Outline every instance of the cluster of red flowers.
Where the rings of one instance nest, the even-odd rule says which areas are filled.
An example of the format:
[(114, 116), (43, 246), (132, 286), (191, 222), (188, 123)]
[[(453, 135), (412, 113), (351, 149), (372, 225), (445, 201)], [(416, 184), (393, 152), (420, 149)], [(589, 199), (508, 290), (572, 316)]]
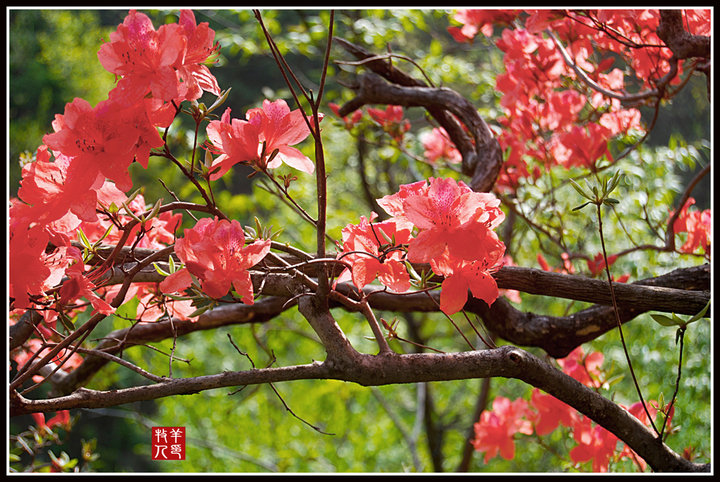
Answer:
[[(99, 287), (95, 285), (103, 274), (84, 264), (81, 250), (71, 244), (79, 235), (91, 243), (102, 241), (111, 245), (130, 240), (136, 248), (162, 248), (175, 242), (175, 232), (181, 224), (181, 215), (165, 211), (145, 219), (150, 207), (138, 192), (130, 198), (124, 193), (133, 187), (128, 168), (135, 161), (146, 168), (152, 149), (165, 145), (157, 128), (170, 126), (182, 102), (198, 100), (205, 91), (220, 96), (219, 85), (206, 66), (218, 48), (208, 23), (197, 24), (191, 10), (182, 10), (177, 24), (166, 24), (156, 30), (147, 16), (132, 9), (98, 53), (99, 62), (119, 79), (106, 100), (94, 107), (79, 97), (68, 103), (52, 124), (54, 132), (46, 135), (33, 160), (24, 165), (18, 197), (11, 199), (9, 229), (11, 318), (37, 307), (45, 320), (36, 327), (43, 340), (57, 340), (56, 324), (59, 312), (86, 308), (76, 301), (84, 297), (99, 314), (112, 314), (115, 308), (107, 302), (118, 294), (119, 286)], [(195, 309), (189, 300), (169, 299), (162, 293), (182, 290), (191, 283), (191, 273), (199, 278), (208, 296), (223, 297), (232, 285), (246, 304), (254, 302), (248, 269), (268, 253), (271, 241), (261, 240), (244, 247), (245, 236), (238, 222), (203, 219), (177, 242), (176, 251), (186, 266), (161, 283), (132, 283), (125, 298), (138, 297), (137, 320), (152, 321), (168, 316), (188, 319)], [(290, 146), (306, 138), (309, 131), (298, 110), (291, 113), (282, 99), (248, 112), (248, 121), (230, 121), (229, 112), (208, 127), (208, 135), (216, 145), (210, 147), (220, 155), (212, 165), (220, 167), (219, 177), (237, 162), (265, 162), (267, 167), (276, 167), (281, 161), (306, 172), (313, 172), (312, 162)], [(48, 349), (41, 339), (33, 338), (11, 353), (19, 367)], [(62, 354), (56, 361), (69, 371), (83, 360), (78, 354)], [(239, 138), (231, 127), (252, 132)], [(135, 221), (132, 231), (117, 229)], [(46, 426), (51, 426), (61, 418), (55, 417)]]
[[(392, 289), (408, 286), (407, 274), (402, 262), (400, 245), (407, 243), (407, 261), (414, 263), (429, 263), (434, 273), (444, 276), (440, 298), (440, 309), (448, 315), (462, 310), (468, 298), (468, 290), (491, 305), (500, 293), (492, 275), (502, 264), (505, 247), (493, 230), (504, 220), (504, 214), (499, 207), (500, 202), (493, 194), (473, 192), (466, 184), (447, 178), (431, 178), (427, 180), (401, 186), (399, 192), (379, 199), (378, 203), (392, 218), (387, 223), (373, 224), (364, 218), (359, 225), (348, 225), (343, 232), (343, 256), (352, 264), (352, 280), (360, 288), (375, 278), (374, 273), (382, 273), (381, 282)], [(389, 264), (380, 270), (379, 264)], [(342, 278), (346, 279), (349, 273), (343, 273)], [(410, 237), (411, 230), (415, 231), (414, 237)]]
[[(157, 127), (169, 127), (181, 102), (197, 100), (204, 91), (221, 95), (217, 82), (206, 66), (218, 48), (214, 41), (214, 33), (207, 23), (197, 24), (191, 10), (182, 10), (177, 24), (166, 24), (155, 30), (148, 16), (132, 10), (97, 53), (101, 64), (120, 79), (106, 100), (93, 107), (85, 100), (77, 98), (66, 105), (64, 114), (57, 115), (53, 124), (54, 132), (45, 136), (34, 161), (25, 165), (18, 198), (11, 200), (10, 219), (10, 292), (15, 310), (23, 310), (48, 301), (45, 295), (68, 277), (58, 292), (60, 305), (66, 307), (78, 297), (88, 298), (96, 310), (109, 315), (114, 309), (94, 293), (96, 287), (84, 269), (80, 251), (70, 244), (80, 229), (91, 243), (102, 239), (108, 243), (119, 242), (122, 233), (115, 228), (130, 220), (119, 207), (125, 205), (129, 216), (148, 211), (141, 194), (130, 199), (123, 193), (133, 187), (128, 168), (134, 160), (146, 168), (152, 149), (164, 146)], [(211, 164), (212, 179), (217, 179), (238, 162), (246, 162), (262, 168), (276, 168), (283, 162), (308, 174), (314, 171), (313, 162), (292, 146), (304, 140), (311, 132), (299, 109), (291, 112), (284, 100), (265, 101), (262, 107), (247, 112), (247, 120), (231, 119), (229, 108), (219, 120), (210, 122), (207, 129), (211, 152), (219, 155)], [(135, 226), (126, 240), (141, 233), (134, 246), (157, 248), (172, 243), (182, 215), (165, 212)], [(146, 284), (134, 284), (130, 292), (142, 299), (139, 317), (157, 314), (159, 293), (156, 288)], [(185, 317), (191, 312), (188, 302), (163, 303), (162, 312)], [(212, 293), (222, 296), (218, 284), (205, 280)], [(237, 273), (230, 268), (228, 282), (240, 283)], [(44, 312), (47, 322), (54, 322), (56, 311), (48, 310)], [(187, 239), (184, 244), (187, 254), (194, 249)], [(242, 258), (245, 252), (236, 249), (233, 255)], [(244, 289), (245, 302), (252, 302)], [(241, 229), (233, 234), (241, 239)], [(46, 250), (49, 242), (54, 250)]]
[(360, 289), (373, 281), (377, 278), (383, 285), (396, 292), (405, 292), (411, 289), (410, 277), (405, 266), (405, 253), (403, 248), (412, 238), (410, 226), (406, 225), (399, 226), (395, 220), (380, 222), (372, 222), (378, 215), (372, 212), (370, 220), (363, 216), (357, 225), (349, 224), (342, 230), (343, 252), (338, 256), (351, 265), (351, 268), (344, 270), (335, 282), (342, 282), (351, 281)]
[[(66, 275), (70, 278), (59, 292), (65, 303), (80, 295), (88, 296), (95, 308), (105, 313), (112, 312), (111, 306), (91, 293), (95, 285), (84, 276), (79, 250), (69, 244), (80, 228), (96, 242), (107, 230), (91, 228), (110, 224), (98, 218), (97, 209), (119, 208), (127, 199), (124, 193), (133, 186), (127, 169), (135, 160), (146, 168), (151, 149), (164, 145), (157, 128), (169, 126), (175, 114), (174, 104), (199, 98), (203, 90), (220, 94), (216, 81), (203, 64), (217, 48), (213, 45), (214, 33), (205, 22), (197, 26), (192, 11), (183, 10), (178, 24), (165, 25), (156, 31), (147, 15), (132, 10), (98, 53), (99, 60), (106, 69), (121, 78), (106, 100), (93, 107), (85, 100), (77, 98), (66, 105), (64, 114), (57, 114), (53, 124), (54, 132), (45, 136), (33, 162), (24, 166), (21, 187), (10, 211), (10, 242), (11, 260), (10, 292), (15, 310), (30, 308)], [(143, 225), (148, 242), (172, 242), (172, 233), (180, 220), (167, 213)], [(53, 251), (45, 251), (49, 241), (55, 246)]]
[(314, 172), (314, 165), (311, 160), (296, 148), (292, 147), (308, 137), (310, 130), (302, 112), (298, 109), (291, 111), (283, 99), (272, 102), (265, 100), (262, 108), (250, 109), (246, 114), (247, 120), (231, 118), (229, 107), (224, 113), (219, 121), (211, 121), (207, 128), (208, 137), (212, 144), (209, 149), (219, 155), (210, 166), (212, 180), (220, 178), (234, 165), (240, 162), (248, 163), (260, 169), (275, 168), (284, 163), (296, 169), (310, 174)]
[(673, 230), (676, 235), (687, 232), (686, 239), (679, 251), (686, 253), (695, 253), (700, 247), (708, 255), (710, 251), (712, 226), (710, 209), (702, 210), (694, 210), (690, 211), (689, 208), (695, 203), (695, 199), (691, 197), (686, 202), (673, 225)]
[(367, 111), (370, 117), (379, 125), (398, 143), (402, 142), (404, 135), (411, 128), (409, 120), (403, 118), (403, 107), (396, 105), (388, 105), (385, 110), (374, 108), (368, 108)]
[[(537, 388), (532, 391), (530, 402), (521, 398), (512, 401), (504, 397), (498, 397), (493, 401), (492, 410), (482, 412), (480, 419), (474, 426), (475, 436), (472, 443), (476, 450), (484, 453), (485, 464), (498, 454), (509, 461), (515, 454), (514, 438), (517, 433), (530, 435), (534, 432), (540, 436), (549, 434), (562, 425), (570, 429), (577, 445), (572, 448), (569, 455), (573, 463), (578, 464), (592, 461), (593, 472), (607, 472), (610, 461), (630, 458), (640, 465), (641, 470), (645, 470), (645, 463), (629, 447), (623, 446), (619, 452), (617, 446), (619, 441), (617, 437), (553, 396), (544, 393)], [(592, 388), (598, 388), (602, 383), (604, 375), (602, 371), (603, 355), (597, 352), (584, 355), (582, 348), (578, 347), (565, 358), (558, 360), (561, 369), (581, 383)], [(647, 425), (649, 421), (641, 403), (639, 402), (627, 408), (628, 412)], [(651, 401), (647, 408), (653, 418), (658, 412)]]
[[(398, 105), (387, 105), (385, 110), (374, 108), (368, 108), (367, 113), (372, 120), (377, 125), (395, 141), (399, 144), (402, 143), (405, 133), (409, 131), (411, 127), (409, 120), (404, 118), (404, 111), (402, 106)], [(342, 117), (343, 122), (346, 129), (350, 130), (357, 125), (363, 119), (363, 109), (357, 109), (347, 116)], [(334, 103), (329, 103), (329, 106), (334, 113), (340, 117), (339, 111), (340, 107)]]
[[(625, 74), (632, 75), (649, 88), (669, 71), (670, 48), (633, 48), (633, 46), (663, 45), (656, 33), (659, 22), (658, 10), (598, 10), (579, 12), (559, 10), (458, 10), (454, 17), (463, 27), (450, 27), (449, 31), (458, 42), (470, 42), (480, 31), (487, 36), (491, 35), (495, 26), (504, 27), (497, 45), (504, 53), (505, 72), (497, 76), (496, 87), (503, 95), (501, 103), (505, 110), (499, 141), (508, 154), (498, 184), (514, 190), (519, 179), (540, 174), (540, 166), (562, 165), (595, 168), (601, 159), (613, 160), (607, 144), (610, 139), (631, 129), (642, 130), (638, 109), (624, 107), (617, 97), (604, 95), (601, 90), (623, 95)], [(707, 35), (710, 27), (710, 10), (684, 10), (688, 27), (694, 34)], [(588, 95), (566, 86), (566, 79), (575, 80), (574, 85), (582, 85), (573, 66), (584, 73), (597, 87)], [(618, 55), (632, 68), (632, 74), (613, 67)], [(543, 33), (550, 28), (565, 52), (549, 37)], [(606, 56), (597, 66), (590, 62), (591, 56)], [(540, 165), (533, 168), (527, 163), (531, 158)], [(589, 116), (580, 114), (588, 110), (597, 114)]]
[(184, 237), (177, 240), (175, 244), (175, 252), (186, 267), (173, 273), (160, 283), (160, 290), (167, 293), (182, 292), (192, 284), (191, 274), (197, 276), (201, 281), (201, 288), (209, 297), (220, 298), (227, 294), (232, 286), (245, 304), (253, 304), (253, 286), (248, 270), (264, 258), (270, 250), (271, 240), (257, 240), (245, 247), (245, 234), (239, 222), (235, 220), (231, 221), (203, 218), (192, 228), (184, 230)]

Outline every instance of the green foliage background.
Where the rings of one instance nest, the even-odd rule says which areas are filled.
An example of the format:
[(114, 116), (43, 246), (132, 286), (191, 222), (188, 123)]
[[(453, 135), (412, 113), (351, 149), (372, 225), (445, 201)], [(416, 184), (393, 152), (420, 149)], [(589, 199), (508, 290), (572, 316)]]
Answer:
[[(110, 472), (388, 472), (454, 470), (460, 462), (482, 381), (463, 381), (368, 388), (338, 381), (296, 381), (264, 386), (212, 391), (104, 410), (75, 411), (76, 424), (62, 449), (77, 457), (81, 439), (97, 439), (100, 458), (91, 469)], [(10, 10), (10, 107), (9, 192), (13, 196), (20, 182), (20, 153), (34, 151), (65, 103), (78, 95), (93, 104), (104, 99), (115, 81), (98, 63), (95, 52), (128, 12), (111, 10)], [(626, 174), (616, 210), (604, 212), (609, 254), (629, 247), (628, 236), (638, 244), (655, 240), (640, 217), (644, 205), (651, 220), (661, 225), (671, 204), (697, 167), (709, 162), (709, 114), (703, 80), (690, 83), (683, 96), (664, 108), (666, 119), (653, 135), (652, 143), (641, 147), (618, 165)], [(445, 30), (451, 22), (448, 10), (350, 10), (337, 12), (336, 34), (382, 54), (388, 50), (415, 60), (436, 85), (447, 85), (471, 99), (489, 121), (499, 116), (494, 77), (502, 71), (502, 54), (483, 37), (470, 46), (455, 43)], [(241, 325), (214, 330), (152, 345), (167, 353), (174, 349), (175, 360), (172, 376), (185, 377), (251, 368), (249, 360), (234, 349), (227, 336), (258, 366), (302, 364), (323, 359), (324, 351), (304, 319), (294, 309), (262, 325)], [(195, 11), (198, 22), (209, 21), (223, 49), (214, 71), (221, 88), (233, 87), (226, 105), (238, 116), (268, 98), (292, 101), (250, 10)], [(701, 461), (710, 457), (710, 375), (711, 329), (708, 320), (700, 320), (687, 331), (682, 383), (674, 423), (681, 428), (668, 442), (677, 452), (692, 446)], [(322, 125), (329, 176), (329, 234), (339, 240), (342, 227), (371, 212), (360, 187), (356, 143), (327, 108)], [(597, 220), (590, 209), (570, 213), (582, 201), (567, 187), (549, 200), (546, 192), (580, 171), (549, 174), (517, 191), (522, 204), (537, 223), (561, 232), (568, 247), (592, 255), (598, 252)], [(218, 183), (217, 200), (229, 216), (249, 225), (256, 215), (264, 224), (283, 228), (282, 240), (312, 252), (315, 232), (286, 206), (246, 178), (248, 172), (237, 169)], [(263, 18), (286, 58), (307, 87), (317, 90), (329, 16), (327, 11), (263, 10)], [(389, 144), (369, 122), (363, 128), (371, 148), (365, 161), (377, 197), (394, 192), (398, 185), (431, 175), (459, 176), (449, 170), (435, 170), (413, 158), (423, 154), (417, 135), (429, 126), (421, 109), (406, 109), (413, 126), (402, 151)], [(646, 400), (671, 397), (677, 365), (676, 333), (643, 315), (625, 326), (625, 334)], [(573, 468), (567, 455), (573, 443), (567, 431), (558, 430), (538, 443), (536, 437), (519, 436), (516, 459), (507, 461), (497, 457), (484, 464), (481, 453), (473, 456), (471, 471), (589, 471), (589, 465)], [(184, 200), (201, 201), (173, 167), (154, 157), (147, 171), (134, 164), (133, 176), (149, 203), (168, 195), (156, 179), (161, 179)], [(630, 273), (633, 280), (700, 263), (697, 258), (642, 251), (622, 258), (613, 268), (615, 275)], [(536, 254), (542, 252), (551, 265), (559, 265), (560, 252), (527, 224), (519, 223), (507, 245), (517, 265), (537, 268)], [(150, 461), (150, 426), (187, 426), (187, 456), (184, 462)], [(427, 345), (444, 351), (469, 349), (446, 319), (436, 314), (414, 314), (413, 319)], [(628, 373), (618, 336), (614, 331), (585, 346), (585, 351), (600, 351), (615, 375)], [(336, 311), (337, 320), (360, 351), (375, 351), (367, 325), (352, 314)], [(523, 294), (522, 310), (559, 316), (584, 304)], [(111, 389), (144, 382), (136, 374), (119, 367), (105, 367), (88, 388)], [(341, 104), (353, 96), (340, 84), (351, 80), (351, 67), (332, 63), (325, 101)], [(154, 373), (168, 375), (168, 357), (157, 351), (135, 348), (124, 353), (129, 360)], [(314, 214), (315, 180), (301, 172), (290, 193)], [(530, 387), (514, 380), (492, 379), (490, 396), (529, 397)], [(638, 400), (630, 379), (625, 375), (606, 393), (627, 406)], [(171, 147), (188, 154), (193, 142), (187, 125), (180, 122), (171, 129)], [(423, 420), (430, 415), (439, 434), (441, 467), (433, 464)], [(157, 26), (177, 20), (177, 11), (146, 11)], [(694, 194), (700, 206), (709, 204), (709, 186), (700, 186)], [(117, 316), (103, 323), (105, 332), (129, 326)], [(11, 420), (11, 434), (24, 429), (32, 421), (28, 417)], [(400, 317), (399, 333), (409, 339), (408, 320)], [(407, 62), (395, 60), (405, 70), (419, 76), (420, 71)], [(353, 60), (339, 49), (333, 49), (334, 59)], [(413, 351), (413, 346), (393, 342), (397, 351)], [(462, 319), (455, 320), (467, 335), (472, 332)], [(632, 138), (612, 146), (618, 153)], [(616, 465), (614, 470), (635, 470), (632, 466)], [(399, 315), (380, 312), (388, 321)], [(584, 263), (575, 264), (579, 271), (587, 273)], [(304, 145), (305, 152), (312, 157), (311, 145)]]

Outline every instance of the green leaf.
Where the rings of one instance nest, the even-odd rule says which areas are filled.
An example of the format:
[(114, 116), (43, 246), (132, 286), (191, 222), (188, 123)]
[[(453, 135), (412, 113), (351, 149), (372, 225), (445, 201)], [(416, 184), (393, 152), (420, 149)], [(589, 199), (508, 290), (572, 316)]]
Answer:
[(204, 313), (208, 310), (214, 306), (211, 304), (207, 304), (209, 305), (202, 306), (197, 309), (192, 313), (188, 315), (189, 318), (193, 318), (199, 316)]
[(127, 215), (128, 215), (134, 220), (142, 224), (143, 220), (138, 217), (131, 209), (128, 205), (129, 205), (129, 200), (122, 203), (122, 206), (125, 210)]
[(207, 109), (206, 113), (208, 114), (210, 113), (225, 102), (231, 89), (231, 88), (226, 89), (228, 90), (223, 91), (214, 103)]
[(162, 204), (162, 198), (159, 198), (153, 207), (150, 212), (145, 218), (147, 220), (154, 218), (157, 215)]
[(650, 314), (651, 317), (654, 321), (663, 326), (678, 326), (678, 324), (675, 319), (669, 317), (664, 315), (654, 314)]
[(113, 229), (114, 225), (111, 224), (107, 229), (103, 235), (96, 242), (92, 244), (91, 248), (94, 249), (101, 244), (102, 241), (108, 236), (112, 229)]
[(162, 269), (157, 263), (154, 262), (152, 263), (156, 270), (159, 274), (166, 277), (172, 274)]
[(579, 194), (587, 199), (592, 200), (592, 198), (589, 194), (584, 191), (582, 187), (573, 180), (569, 178), (571, 185)]
[(702, 310), (687, 321), (686, 323), (689, 324), (703, 318), (710, 307), (711, 303), (710, 299), (708, 302)]
[(590, 202), (586, 202), (581, 205), (577, 206), (572, 209), (572, 211), (576, 211), (581, 209), (590, 204)]
[(85, 247), (89, 249), (92, 247), (92, 244), (86, 236), (81, 228), (78, 228), (77, 233), (78, 231), (78, 236), (80, 240), (80, 243)]
[(131, 320), (137, 318), (137, 308), (139, 304), (139, 299), (134, 295), (131, 299), (119, 306), (115, 312), (115, 316), (119, 319), (126, 320)]
[(607, 194), (611, 193), (614, 190), (624, 177), (624, 175), (621, 171), (617, 171), (613, 177), (611, 181), (610, 185), (607, 191)]
[(162, 295), (173, 300), (180, 301), (191, 300), (195, 298), (191, 296), (178, 295), (170, 293), (165, 293)]

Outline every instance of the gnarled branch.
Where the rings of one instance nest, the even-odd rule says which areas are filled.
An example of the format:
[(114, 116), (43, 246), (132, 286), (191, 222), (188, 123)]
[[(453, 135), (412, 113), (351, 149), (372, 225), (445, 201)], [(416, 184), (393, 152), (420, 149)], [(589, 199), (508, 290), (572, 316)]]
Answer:
[[(367, 104), (388, 104), (425, 107), (428, 112), (444, 128), (462, 156), (462, 172), (471, 178), (470, 187), (477, 192), (489, 192), (494, 185), (502, 165), (502, 149), (488, 126), (471, 103), (452, 89), (431, 87), (396, 68), (390, 62), (372, 54), (364, 49), (343, 39), (335, 38), (335, 42), (357, 58), (368, 60), (363, 64), (372, 71), (358, 76), (358, 83), (354, 88), (357, 97), (341, 107), (339, 113), (342, 117)], [(467, 132), (463, 129), (463, 125), (467, 128)]]
[[(708, 464), (696, 464), (684, 459), (661, 441), (641, 422), (617, 404), (603, 397), (546, 362), (520, 349), (510, 346), (504, 346), (497, 349), (448, 354), (365, 355), (342, 349), (336, 351), (332, 361), (287, 367), (256, 369), (190, 378), (173, 379), (149, 385), (109, 391), (79, 389), (67, 396), (43, 400), (30, 400), (16, 393), (11, 393), (11, 416), (76, 408), (98, 408), (183, 394), (190, 394), (217, 388), (304, 379), (333, 379), (353, 382), (365, 386), (492, 377), (516, 378), (539, 388), (571, 406), (615, 434), (643, 458), (656, 471), (680, 471), (687, 472), (710, 471)], [(313, 318), (328, 313), (307, 297), (302, 310)]]

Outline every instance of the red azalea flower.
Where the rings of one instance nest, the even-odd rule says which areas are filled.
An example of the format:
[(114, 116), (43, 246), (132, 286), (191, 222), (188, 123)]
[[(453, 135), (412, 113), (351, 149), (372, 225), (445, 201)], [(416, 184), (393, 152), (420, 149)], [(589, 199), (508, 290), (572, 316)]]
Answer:
[(339, 117), (341, 118), (345, 126), (345, 128), (349, 130), (357, 124), (361, 120), (363, 113), (362, 109), (358, 109), (354, 111), (348, 116), (341, 117), (339, 111), (340, 107), (335, 103), (330, 102), (329, 105), (330, 109)]
[(448, 27), (448, 31), (457, 42), (470, 42), (474, 39), (478, 32), (482, 32), (486, 37), (492, 35), (493, 31), (493, 24), (504, 25), (510, 25), (515, 18), (519, 15), (520, 10), (497, 10), (475, 9), (459, 9), (453, 14), (453, 19), (463, 24), (462, 27)]
[(424, 148), (424, 157), (427, 162), (434, 165), (438, 160), (444, 160), (450, 163), (455, 164), (462, 162), (462, 157), (459, 151), (455, 147), (444, 128), (434, 128), (429, 132), (426, 133), (420, 138)]
[(103, 67), (110, 72), (122, 77), (111, 94), (120, 101), (132, 104), (141, 99), (149, 92), (156, 98), (165, 101), (169, 101), (178, 97), (178, 78), (175, 68), (185, 51), (187, 39), (182, 28), (177, 24), (162, 25), (156, 32), (148, 16), (131, 9), (121, 25), (110, 36), (110, 42), (103, 44), (98, 52), (98, 58)]
[[(650, 422), (642, 402), (636, 402), (626, 410), (647, 426), (650, 426)], [(620, 458), (629, 458), (636, 462), (643, 471), (644, 471), (647, 465), (645, 461), (634, 452), (631, 448), (625, 445), (619, 455)], [(651, 400), (646, 402), (647, 408), (654, 420), (657, 414), (657, 410), (655, 407), (656, 402)], [(673, 405), (668, 416), (666, 431), (669, 431), (674, 413), (675, 406)]]
[(602, 374), (600, 367), (604, 360), (603, 354), (599, 352), (593, 352), (585, 356), (581, 346), (577, 346), (567, 357), (557, 360), (563, 371), (583, 384), (590, 387), (596, 387), (595, 380), (599, 379)]
[(179, 85), (180, 99), (194, 100), (202, 96), (202, 91), (207, 91), (219, 96), (221, 92), (217, 81), (204, 64), (214, 54), (218, 51), (219, 46), (214, 43), (215, 32), (209, 28), (207, 21), (197, 24), (192, 10), (184, 9), (180, 15), (179, 24), (183, 29), (184, 35), (187, 40), (185, 52), (176, 66), (178, 76), (182, 81)]
[[(14, 299), (13, 304), (14, 309), (23, 309), (30, 308), (30, 296), (44, 297), (46, 291), (60, 283), (71, 260), (80, 253), (77, 248), (70, 246), (69, 237), (57, 233), (45, 226), (37, 224), (31, 224), (25, 216), (17, 215), (18, 208), (28, 208), (24, 204), (13, 203), (10, 212), (9, 263), (9, 296)], [(56, 245), (56, 249), (50, 252), (46, 252), (49, 241)]]
[(551, 395), (544, 393), (536, 388), (532, 390), (531, 401), (532, 406), (537, 410), (536, 414), (530, 416), (535, 428), (535, 432), (539, 435), (545, 435), (552, 432), (561, 424), (567, 427), (571, 427), (578, 414), (573, 408)]
[(497, 397), (493, 402), (493, 410), (483, 412), (478, 422), (474, 424), (475, 436), (472, 443), (476, 451), (485, 452), (485, 464), (499, 453), (504, 459), (509, 460), (515, 456), (514, 436), (517, 432), (528, 435), (532, 433), (532, 424), (525, 418), (530, 414), (527, 402), (521, 398), (512, 402), (504, 397)]
[(586, 167), (593, 170), (599, 160), (604, 156), (611, 162), (614, 161), (608, 147), (608, 142), (611, 135), (610, 130), (599, 124), (591, 123), (584, 127), (575, 125), (567, 132), (554, 136), (555, 141), (551, 149), (557, 162), (568, 167), (575, 166)]
[(51, 418), (46, 422), (44, 413), (40, 412), (33, 413), (31, 414), (38, 428), (49, 431), (55, 426), (68, 427), (70, 423), (70, 416), (68, 410), (61, 410), (55, 413), (57, 414)]
[(339, 256), (345, 261), (351, 264), (353, 268), (344, 270), (338, 278), (336, 282), (343, 282), (351, 279), (355, 285), (360, 289), (378, 278), (383, 285), (396, 292), (407, 292), (410, 288), (410, 279), (404, 264), (404, 252), (398, 246), (409, 243), (411, 236), (409, 228), (400, 229), (395, 221), (391, 220), (378, 223), (371, 222), (377, 215), (372, 213), (370, 220), (362, 216), (358, 225), (349, 224), (342, 230), (343, 244), (343, 251)]
[(440, 298), (440, 307), (443, 312), (449, 315), (462, 310), (468, 298), (468, 291), (472, 292), (473, 296), (484, 300), (490, 307), (499, 295), (497, 284), (492, 274), (502, 266), (502, 261), (505, 248), (504, 244), (498, 240), (496, 234), (492, 231), (486, 230), (486, 235), (482, 245), (476, 245), (478, 259), (470, 261), (459, 259), (451, 255), (449, 250), (444, 256), (433, 258), (430, 262), (433, 272), (444, 276)]
[(202, 218), (193, 228), (185, 230), (184, 237), (177, 240), (175, 246), (176, 253), (186, 266), (166, 278), (160, 285), (161, 291), (165, 293), (181, 291), (191, 285), (191, 273), (200, 279), (203, 291), (210, 297), (219, 298), (227, 294), (232, 286), (241, 297), (245, 304), (254, 304), (252, 281), (247, 270), (262, 260), (270, 250), (270, 240), (258, 240), (245, 247), (245, 233), (238, 221), (219, 220), (215, 218)]
[(156, 129), (149, 120), (145, 102), (126, 106), (110, 101), (103, 101), (94, 108), (85, 100), (76, 97), (73, 102), (66, 104), (64, 115), (57, 115), (53, 123), (54, 133), (44, 136), (43, 141), (50, 149), (57, 151), (72, 159), (68, 171), (68, 182), (73, 182), (72, 193), (85, 192), (96, 182), (99, 174), (114, 181), (120, 190), (127, 191), (133, 186), (128, 171), (130, 165), (136, 158), (146, 168), (150, 148), (163, 146), (163, 142)]
[(573, 274), (575, 271), (574, 267), (571, 262), (567, 253), (561, 253), (562, 267), (560, 268), (552, 268), (540, 252), (537, 256), (538, 263), (544, 271), (558, 272), (565, 274)]
[[(310, 174), (314, 172), (314, 165), (310, 159), (293, 146), (306, 139), (310, 132), (300, 109), (290, 110), (286, 102), (281, 99), (274, 102), (264, 100), (262, 108), (251, 109), (247, 113), (247, 120), (231, 119), (229, 108), (225, 111), (220, 121), (213, 121), (208, 124), (207, 131), (213, 150), (221, 155), (214, 160), (210, 170), (220, 169), (210, 177), (214, 180), (222, 176), (236, 163), (247, 162), (262, 168), (278, 168), (283, 162), (291, 167)], [(277, 149), (277, 154), (271, 159), (270, 157)]]
[(431, 179), (426, 194), (409, 193), (402, 203), (405, 216), (420, 232), (411, 242), (408, 251), (408, 258), (411, 262), (426, 263), (432, 259), (443, 255), (446, 249), (455, 256), (467, 260), (473, 260), (481, 258), (484, 251), (482, 247), (487, 242), (494, 244), (487, 234), (505, 218), (499, 207), (499, 200), (489, 193), (475, 193), (463, 183), (459, 183), (452, 179)]
[(576, 463), (582, 463), (592, 460), (592, 467), (594, 472), (607, 472), (610, 459), (615, 452), (618, 440), (617, 437), (599, 425), (594, 425), (591, 420), (585, 417), (581, 417), (574, 422), (573, 427), (573, 436), (578, 445), (571, 450), (569, 455), (572, 461)]
[(680, 248), (680, 251), (684, 253), (694, 253), (698, 248), (702, 248), (705, 253), (710, 253), (711, 235), (712, 230), (711, 215), (711, 210), (707, 209), (702, 211), (689, 211), (689, 209), (695, 202), (694, 198), (689, 198), (681, 210), (680, 214), (673, 225), (673, 229), (676, 235), (680, 233), (688, 233), (686, 241)]
[[(605, 261), (602, 253), (598, 253), (593, 260), (587, 260), (587, 264), (588, 268), (593, 276), (596, 276), (604, 272), (605, 266)], [(612, 266), (619, 256), (616, 255), (608, 256), (608, 262), (609, 266)]]
[(99, 312), (108, 315), (114, 313), (115, 309), (108, 303), (93, 292), (96, 287), (82, 272), (82, 262), (81, 258), (75, 264), (66, 269), (66, 274), (70, 277), (60, 286), (58, 304), (61, 306), (68, 305), (78, 298), (83, 297), (90, 301), (93, 308)]
[[(401, 185), (398, 192), (394, 194), (385, 196), (377, 200), (378, 204), (391, 216), (398, 222), (412, 226), (412, 224), (407, 217), (405, 209), (405, 204), (407, 200), (416, 196), (426, 196), (430, 185), (425, 181), (417, 181), (417, 182), (405, 185)], [(465, 185), (460, 181), (461, 185)]]
[(385, 110), (374, 108), (368, 108), (367, 111), (371, 118), (377, 122), (396, 142), (400, 143), (404, 135), (411, 127), (409, 122), (407, 119), (403, 119), (403, 110), (402, 106), (396, 105), (388, 105)]
[[(97, 196), (93, 187), (98, 185), (102, 180), (102, 175), (95, 171), (94, 173), (71, 167), (71, 159), (57, 152), (53, 163), (46, 145), (38, 147), (36, 160), (23, 166), (21, 185), (18, 191), (18, 196), (26, 205), (22, 210), (24, 217), (31, 223), (38, 225), (48, 224), (61, 218), (70, 212), (85, 220), (95, 220), (97, 216), (95, 209)], [(22, 211), (18, 210), (15, 217), (16, 221), (20, 219), (18, 215)]]

